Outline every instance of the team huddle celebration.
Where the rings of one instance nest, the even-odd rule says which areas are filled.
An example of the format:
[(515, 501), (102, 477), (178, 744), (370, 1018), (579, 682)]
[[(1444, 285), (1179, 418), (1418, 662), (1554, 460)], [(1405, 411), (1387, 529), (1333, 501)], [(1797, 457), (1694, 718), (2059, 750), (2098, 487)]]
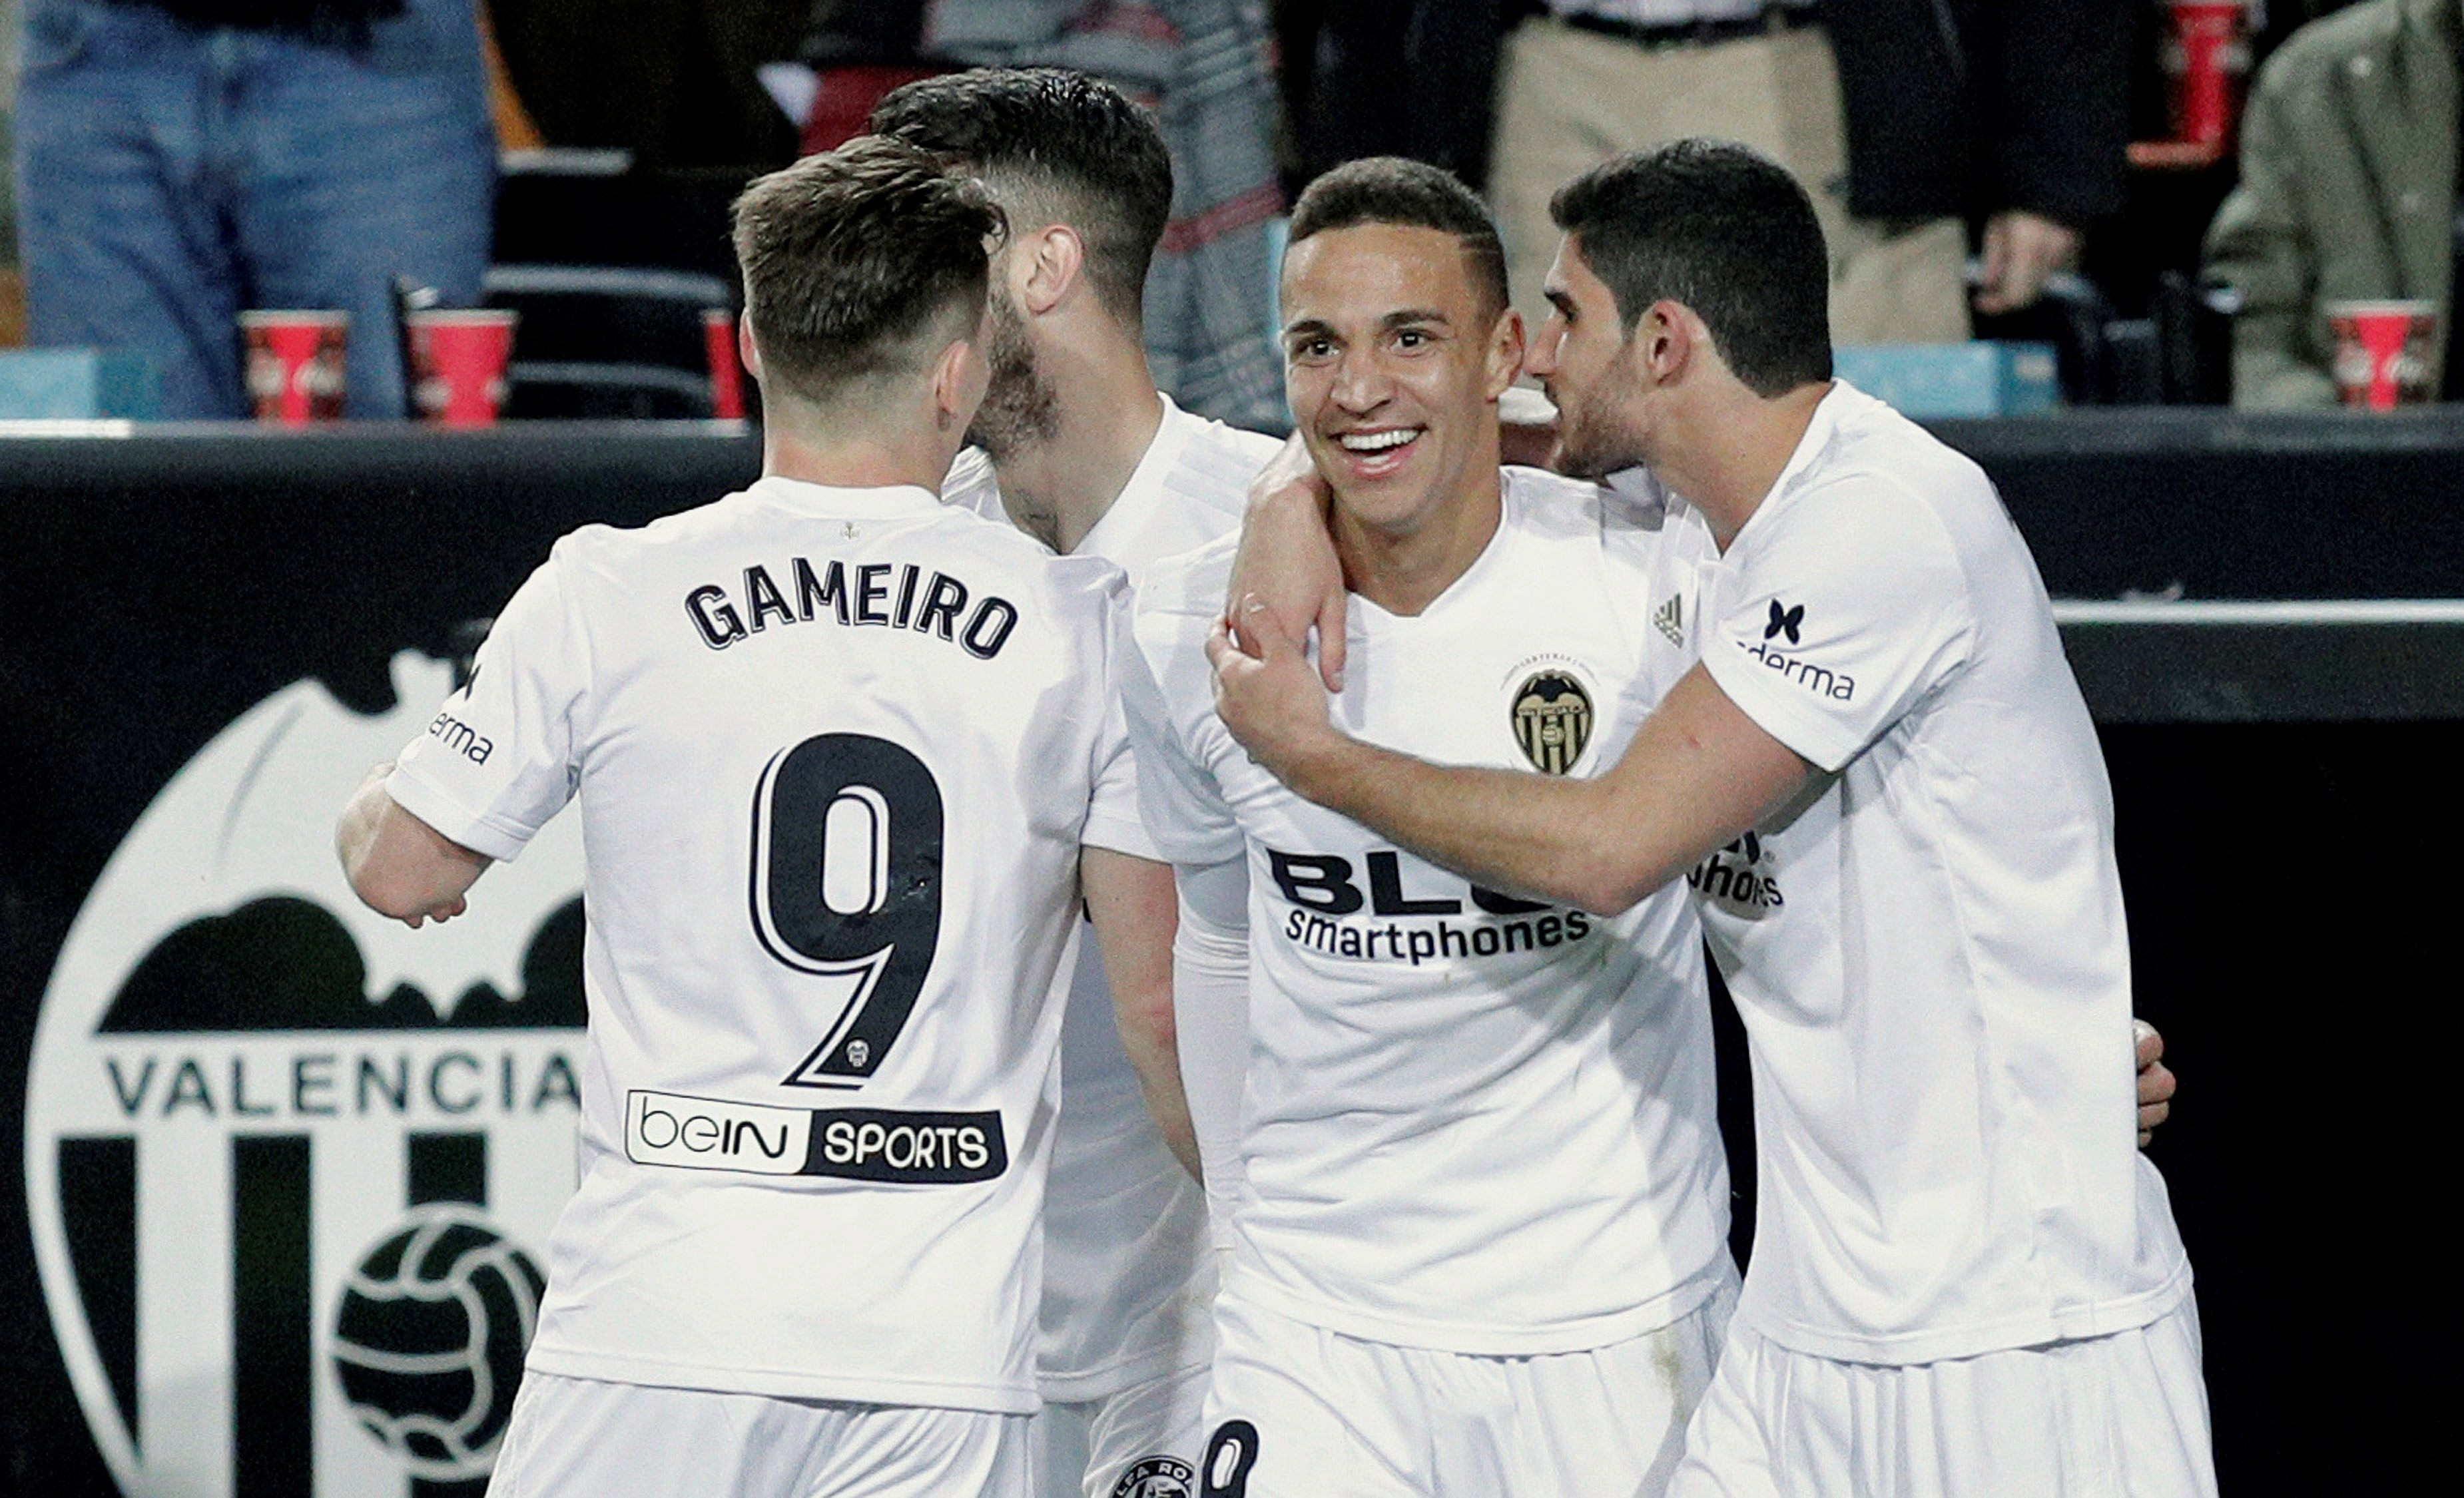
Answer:
[[(1040, 67), (948, 74), (889, 93), (859, 138), (757, 180), (735, 205), (742, 356), (762, 395), (763, 474), (746, 490), (640, 528), (572, 532), (500, 609), (465, 684), (342, 810), (338, 845), (361, 898), (413, 927), (456, 916), (569, 801), (582, 822), (587, 921), (579, 1184), (549, 1244), (545, 1297), (490, 1490), (500, 1497), (1060, 1498), (1740, 1498), (2213, 1494), (2192, 1275), (2145, 1141), (2171, 1090), (2136, 1021), (2108, 774), (2034, 560), (1980, 468), (1833, 373), (1824, 230), (1797, 180), (1745, 145), (1687, 139), (1540, 185), (1559, 234), (1541, 320), (1515, 310), (1490, 209), (1440, 167), (1371, 157), (1319, 175), (1292, 207), (1276, 324), (1294, 434), (1287, 442), (1197, 417), (1156, 390), (1142, 345), (1141, 292), (1173, 196), (1173, 166), (1151, 115), (1100, 80)], [(1751, 1064), (1755, 1231), (1741, 1274), (1715, 1085), (1710, 964), (1743, 1016)]]

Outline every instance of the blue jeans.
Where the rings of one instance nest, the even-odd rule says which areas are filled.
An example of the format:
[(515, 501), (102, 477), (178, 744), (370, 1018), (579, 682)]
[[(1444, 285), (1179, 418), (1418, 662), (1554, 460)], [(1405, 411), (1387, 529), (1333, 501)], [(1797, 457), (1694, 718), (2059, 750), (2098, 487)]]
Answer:
[(89, 0), (29, 0), (16, 132), (21, 245), (33, 343), (143, 353), (160, 366), (165, 419), (211, 419), (247, 415), (235, 314), (243, 308), (324, 308), (350, 314), (346, 407), (350, 416), (398, 418), (405, 412), (390, 281), (398, 274), (441, 290), (447, 305), (475, 305), (491, 242), (495, 157), (472, 0), (413, 0), (354, 46), (278, 33), (187, 27), (151, 8)]

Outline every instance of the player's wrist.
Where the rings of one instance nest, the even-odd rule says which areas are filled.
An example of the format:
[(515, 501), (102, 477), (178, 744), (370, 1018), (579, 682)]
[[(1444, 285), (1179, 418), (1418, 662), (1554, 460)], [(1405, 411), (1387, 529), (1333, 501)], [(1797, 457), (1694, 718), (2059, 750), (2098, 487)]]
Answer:
[(1308, 800), (1331, 806), (1345, 799), (1358, 773), (1364, 747), (1324, 719), (1292, 736), (1278, 757), (1283, 762), (1269, 766), (1286, 784)]

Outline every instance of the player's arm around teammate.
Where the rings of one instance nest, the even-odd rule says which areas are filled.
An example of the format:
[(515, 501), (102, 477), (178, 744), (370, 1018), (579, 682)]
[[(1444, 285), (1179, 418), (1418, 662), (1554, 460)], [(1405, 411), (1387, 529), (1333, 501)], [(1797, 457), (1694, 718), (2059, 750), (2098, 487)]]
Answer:
[[(1343, 687), (1348, 592), (1328, 529), (1329, 488), (1296, 437), (1256, 479), (1243, 527), (1230, 603), (1233, 617), (1217, 650), (1226, 718), (1262, 761), (1274, 765), (1281, 745), (1303, 757), (1331, 749), (1331, 762), (1293, 768), (1310, 783), (1331, 775), (1327, 804), (1358, 816), (1340, 797), (1369, 797), (1373, 822), (1392, 810), (1401, 842), (1427, 833), (1441, 840), (1420, 845), (1433, 858), (1544, 894), (1558, 891), (1595, 910), (1623, 908), (1753, 823), (1759, 810), (1783, 805), (1811, 767), (1758, 728), (1697, 667), (1616, 768), (1596, 781), (1533, 782), (1524, 775), (1440, 768), (1341, 738), (1329, 725), (1297, 640), (1315, 635), (1315, 677), (1331, 692)], [(1527, 371), (1571, 409), (1573, 451), (1560, 442), (1551, 466), (1599, 469), (1604, 377), (1619, 366), (1601, 342), (1619, 333), (1615, 300), (1571, 242), (1551, 284), (1552, 316), (1528, 346)], [(2139, 1141), (2144, 1147), (2168, 1116), (2178, 1080), (2164, 1063), (2165, 1038), (2144, 1021), (2134, 1021)], [(1703, 336), (1700, 319), (1674, 303), (1654, 306), (1640, 322), (1660, 335), (1654, 377), (1681, 374)], [(1604, 804), (1659, 838), (1636, 847), (1615, 835), (1624, 825), (1593, 818)], [(1696, 801), (1682, 777), (1723, 779), (1722, 802)], [(1648, 757), (1661, 743), (1678, 751), (1677, 773), (1666, 775)], [(1696, 813), (1691, 831), (1669, 819), (1680, 810)], [(1730, 754), (1751, 775), (1725, 775)], [(1289, 781), (1305, 794), (1325, 801), (1300, 780)]]
[(1264, 602), (1252, 597), (1241, 605), (1239, 641), (1226, 628), (1209, 650), (1219, 671), (1221, 713), (1252, 756), (1301, 795), (1344, 815), (1377, 826), (1432, 860), (1489, 885), (1606, 914), (1621, 913), (1780, 807), (1805, 785), (1814, 768), (1737, 708), (1700, 666), (1692, 668), (1645, 723), (1619, 761), (1595, 780), (1537, 780), (1515, 772), (1436, 765), (1353, 739), (1332, 728), (1316, 672)]
[[(1740, 710), (1699, 665), (1687, 672), (1648, 719), (1619, 761), (1595, 780), (1537, 779), (1511, 772), (1438, 766), (1353, 739), (1331, 726), (1318, 672), (1265, 599), (1244, 594), (1210, 647), (1221, 716), (1251, 755), (1304, 797), (1375, 826), (1437, 862), (1481, 881), (1605, 914), (1625, 910), (1783, 804), (1805, 785), (1814, 767)], [(1729, 537), (1778, 477), (1829, 385), (1812, 382), (1766, 399), (1733, 374), (1698, 313), (1672, 299), (1642, 310), (1623, 355), (1634, 380), (1693, 420), (1680, 434), (1705, 449), (1706, 461), (1680, 488)], [(1249, 573), (1324, 582), (1331, 558), (1314, 503), (1287, 489), (1241, 561)], [(1618, 319), (1613, 297), (1576, 256), (1563, 256), (1551, 283), (1559, 308), (1530, 354), (1532, 373), (1559, 374), (1557, 345), (1573, 290), (1590, 293), (1614, 340)], [(1323, 604), (1302, 615), (1318, 619), (1328, 675), (1340, 676), (1340, 610)], [(1583, 437), (1581, 408), (1570, 412), (1560, 458)]]

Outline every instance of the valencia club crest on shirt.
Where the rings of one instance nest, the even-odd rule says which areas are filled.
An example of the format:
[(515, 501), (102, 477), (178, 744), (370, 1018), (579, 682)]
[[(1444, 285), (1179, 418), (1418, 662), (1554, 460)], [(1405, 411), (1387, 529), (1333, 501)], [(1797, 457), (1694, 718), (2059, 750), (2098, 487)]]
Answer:
[(1595, 720), (1591, 694), (1570, 671), (1553, 668), (1537, 671), (1527, 676), (1511, 697), (1510, 724), (1517, 741), (1529, 763), (1543, 774), (1563, 775), (1578, 760), (1590, 739)]

